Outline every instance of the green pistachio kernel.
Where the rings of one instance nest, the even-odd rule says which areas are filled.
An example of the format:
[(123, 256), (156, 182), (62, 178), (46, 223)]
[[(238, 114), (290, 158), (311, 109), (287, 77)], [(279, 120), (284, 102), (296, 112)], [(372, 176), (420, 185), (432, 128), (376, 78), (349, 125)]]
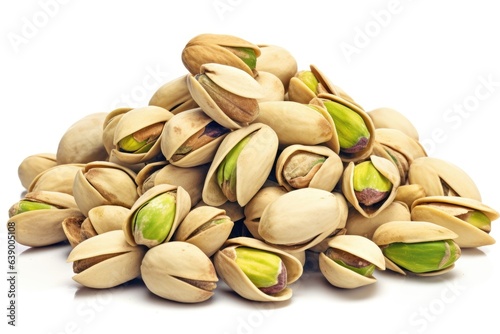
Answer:
[(326, 256), (330, 258), (338, 264), (359, 274), (366, 277), (372, 277), (373, 273), (375, 270), (375, 265), (363, 259), (348, 252), (338, 249), (328, 248), (325, 253)]
[(256, 68), (257, 60), (256, 54), (254, 49), (250, 48), (240, 47), (225, 47), (233, 53), (245, 63), (252, 70)]
[(22, 213), (36, 210), (57, 209), (57, 207), (49, 204), (38, 202), (27, 200), (21, 200), (10, 208), (9, 213), (9, 218), (18, 214)]
[(486, 232), (490, 232), (491, 230), (491, 221), (483, 212), (476, 210), (472, 210), (464, 214), (457, 216), (457, 218), (461, 219), (466, 222)]
[(361, 204), (369, 206), (380, 202), (388, 196), (392, 188), (392, 183), (383, 175), (377, 170), (371, 161), (364, 161), (359, 163), (354, 167), (353, 176), (353, 185), (356, 197)]
[(319, 83), (312, 71), (301, 71), (297, 74), (297, 78), (303, 82), (314, 94), (318, 94), (318, 87)]

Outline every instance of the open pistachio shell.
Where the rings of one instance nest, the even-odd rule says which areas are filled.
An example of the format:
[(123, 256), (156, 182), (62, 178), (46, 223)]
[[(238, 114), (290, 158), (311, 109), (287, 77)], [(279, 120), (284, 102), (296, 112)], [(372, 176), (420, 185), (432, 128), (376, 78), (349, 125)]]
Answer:
[(372, 120), (376, 129), (383, 128), (397, 129), (401, 131), (410, 137), (417, 141), (419, 140), (419, 135), (417, 130), (413, 124), (409, 119), (400, 112), (394, 109), (386, 107), (380, 107), (367, 112)]
[(438, 158), (430, 157), (422, 157), (414, 160), (410, 167), (408, 175), (408, 180), (410, 184), (418, 184), (422, 185), (427, 196), (438, 196), (449, 195), (475, 199), (481, 202), (481, 195), (476, 185), (470, 176), (464, 170), (450, 162)]
[[(73, 276), (73, 280), (87, 287), (101, 289), (115, 287), (140, 276), (140, 265), (147, 248), (139, 246), (132, 246), (127, 243), (121, 230), (107, 232), (88, 239), (78, 244), (68, 255), (67, 262), (83, 261), (98, 262)], [(104, 257), (107, 258), (99, 262), (98, 257)]]
[(122, 115), (135, 108), (127, 107), (120, 107), (115, 109), (108, 113), (103, 123), (103, 127), (102, 140), (104, 146), (109, 156), (115, 147), (114, 143), (114, 133), (117, 125)]
[(280, 79), (286, 92), (288, 89), (290, 79), (294, 76), (297, 71), (297, 61), (290, 52), (282, 47), (275, 45), (263, 44), (259, 44), (259, 46), (261, 53), (257, 61), (256, 69), (259, 73), (262, 71), (272, 73)]
[(57, 165), (56, 154), (52, 153), (41, 153), (28, 156), (22, 160), (18, 167), (18, 176), (21, 183), (24, 188), (28, 189), (30, 185), (36, 176), (44, 171)]
[(212, 206), (220, 206), (228, 200), (217, 183), (217, 170), (222, 161), (235, 145), (236, 145), (244, 138), (252, 134), (252, 136), (239, 155), (236, 164), (236, 200), (242, 207), (246, 205), (262, 186), (266, 180), (270, 172), (276, 157), (278, 146), (278, 139), (276, 134), (269, 126), (259, 123), (254, 123), (246, 127), (233, 131), (226, 136), (220, 145), (207, 173), (202, 194), (202, 198), (205, 203)]
[[(367, 238), (356, 235), (340, 235), (332, 238), (328, 243), (329, 248), (338, 249), (349, 253), (375, 265), (380, 270), (385, 270), (385, 261), (384, 256), (381, 250), (374, 242)], [(319, 254), (319, 267), (322, 273), (329, 282), (334, 286), (341, 288), (351, 289), (375, 283), (377, 278), (370, 276), (364, 276), (337, 263), (324, 253)]]
[[(321, 165), (319, 164), (312, 168), (308, 174), (314, 173), (307, 185), (309, 187), (331, 191), (335, 188), (343, 172), (343, 165), (339, 155), (327, 147), (318, 145), (313, 146), (307, 145), (294, 144), (287, 147), (280, 153), (277, 160), (275, 169), (276, 178), (279, 185), (280, 185), (289, 191), (300, 187), (295, 187), (288, 182), (284, 174), (285, 168), (293, 156), (303, 153), (309, 154), (310, 153), (325, 158)], [(307, 175), (303, 175), (301, 179), (310, 179)]]
[(161, 150), (165, 158), (172, 164), (181, 167), (193, 167), (211, 162), (219, 145), (225, 136), (230, 131), (227, 129), (221, 129), (225, 131), (206, 144), (190, 152), (179, 159), (173, 159), (179, 149), (187, 140), (198, 132), (204, 129), (207, 125), (213, 121), (200, 107), (194, 109), (188, 110), (176, 115), (169, 120), (164, 127), (161, 139)]
[(461, 219), (456, 216), (466, 213), (471, 210), (479, 211), (485, 214), (491, 222), (499, 218), (499, 213), (488, 206), (476, 200), (468, 198), (451, 196), (429, 196), (416, 200), (413, 204), (411, 211), (412, 220), (422, 220), (431, 222), (447, 228), (455, 232), (458, 236), (454, 241), (462, 248), (471, 248), (495, 244), (495, 239), (486, 232)]
[(281, 80), (274, 74), (270, 72), (263, 71), (259, 71), (255, 79), (259, 84), (264, 92), (263, 96), (257, 99), (258, 102), (271, 101), (281, 101), (285, 100), (285, 88)]
[(198, 107), (196, 103), (192, 98), (187, 86), (186, 75), (183, 75), (162, 85), (157, 89), (150, 99), (148, 104), (154, 106), (159, 106), (169, 111), (175, 115), (184, 111)]
[(346, 198), (358, 212), (368, 218), (374, 217), (384, 210), (395, 198), (397, 189), (400, 184), (400, 176), (398, 171), (394, 164), (387, 159), (373, 155), (369, 157), (370, 159), (376, 169), (392, 183), (392, 186), (389, 194), (385, 199), (380, 202), (370, 206), (367, 206), (360, 203), (356, 197), (353, 183), (353, 179), (355, 163), (354, 162), (350, 162), (344, 171), (342, 178), (342, 191)]
[[(228, 238), (234, 225), (233, 221), (227, 216), (225, 210), (219, 208), (208, 206), (199, 206), (190, 211), (179, 225), (173, 237), (173, 241), (185, 241), (193, 244), (197, 246), (208, 256), (212, 256), (223, 244)], [(210, 224), (208, 223), (219, 220), (221, 223)]]
[[(276, 301), (283, 301), (292, 298), (292, 289), (288, 286), (298, 280), (303, 272), (302, 264), (298, 258), (286, 252), (269, 245), (262, 241), (252, 238), (242, 237), (228, 239), (221, 250), (217, 251), (214, 256), (214, 263), (217, 273), (231, 289), (244, 298), (255, 301), (261, 301), (265, 302)], [(267, 294), (256, 287), (238, 266), (233, 259), (226, 255), (222, 250), (227, 248), (242, 247), (240, 246), (254, 248), (271, 252), (279, 256), (283, 262), (287, 270), (287, 288), (276, 294)]]
[(155, 247), (148, 250), (140, 266), (141, 276), (148, 289), (154, 294), (165, 299), (185, 303), (196, 303), (205, 301), (212, 297), (218, 280), (214, 266), (208, 257), (196, 246), (187, 242), (177, 241), (171, 241)]
[(165, 184), (160, 184), (148, 190), (138, 198), (130, 209), (129, 214), (122, 227), (127, 241), (130, 245), (137, 245), (132, 228), (133, 228), (133, 221), (135, 213), (138, 210), (146, 203), (158, 195), (169, 192), (175, 192), (176, 194), (175, 205), (176, 203), (175, 214), (173, 222), (169, 232), (162, 243), (168, 242), (172, 237), (180, 223), (188, 213), (191, 207), (191, 202), (189, 194), (181, 187), (175, 185)]
[(70, 164), (56, 165), (41, 172), (34, 178), (28, 188), (27, 187), (28, 192), (45, 191), (62, 192), (73, 196), (73, 182), (77, 173), (86, 165), (84, 164), (74, 163), (76, 164)]
[(143, 193), (147, 190), (155, 185), (155, 179), (159, 171), (164, 167), (169, 164), (165, 159), (161, 161), (153, 162), (147, 164), (137, 172), (136, 176), (135, 181), (137, 185), (137, 192), (140, 197)]

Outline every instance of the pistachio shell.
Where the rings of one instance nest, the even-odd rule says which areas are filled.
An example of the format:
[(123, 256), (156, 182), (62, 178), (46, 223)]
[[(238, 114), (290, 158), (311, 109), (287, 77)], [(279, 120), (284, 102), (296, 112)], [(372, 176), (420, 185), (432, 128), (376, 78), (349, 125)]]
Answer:
[(38, 174), (32, 181), (28, 188), (28, 192), (47, 191), (60, 192), (73, 195), (73, 182), (76, 175), (86, 164), (65, 164), (63, 165), (57, 165), (46, 170)]
[(397, 129), (408, 135), (410, 137), (417, 141), (419, 140), (419, 135), (417, 130), (407, 117), (400, 112), (394, 109), (386, 107), (380, 107), (367, 112), (372, 120), (376, 129), (383, 128)]
[(377, 245), (381, 246), (390, 244), (396, 242), (412, 243), (421, 242), (454, 239), (458, 237), (456, 233), (446, 228), (430, 222), (422, 221), (390, 221), (377, 228), (374, 233), (372, 239)]
[[(218, 274), (226, 283), (231, 289), (244, 298), (255, 301), (261, 301), (265, 302), (274, 301), (283, 301), (292, 298), (292, 289), (288, 287), (276, 294), (271, 295), (263, 292), (254, 285), (238, 266), (232, 258), (228, 257), (223, 251), (217, 251), (214, 256), (214, 264)], [(303, 272), (303, 268), (301, 263), (298, 258), (286, 252), (271, 246), (262, 241), (256, 239), (245, 237), (231, 238), (225, 243), (222, 249), (230, 247), (237, 247), (244, 246), (272, 252), (280, 257), (286, 267), (287, 273), (287, 285), (291, 284), (299, 279)]]
[(115, 109), (108, 113), (103, 123), (103, 127), (102, 140), (104, 146), (108, 154), (110, 154), (115, 146), (113, 142), (114, 142), (114, 135), (116, 127), (120, 120), (123, 115), (133, 109), (129, 107), (120, 107)]
[(109, 231), (117, 230), (121, 230), (124, 222), (129, 214), (130, 209), (122, 206), (116, 205), (103, 205), (92, 208), (88, 213), (88, 218), (90, 221), (97, 234), (102, 234)]
[(28, 156), (22, 160), (18, 167), (18, 176), (21, 183), (24, 188), (28, 189), (30, 185), (37, 175), (43, 172), (48, 169), (53, 167), (57, 165), (56, 158), (56, 154), (52, 153), (41, 153)]
[(157, 89), (150, 99), (148, 104), (154, 106), (159, 106), (169, 111), (175, 115), (184, 111), (198, 107), (196, 103), (192, 98), (187, 86), (186, 75), (183, 75), (162, 85)]
[(263, 96), (257, 99), (258, 102), (273, 101), (281, 101), (285, 100), (285, 88), (281, 80), (274, 74), (269, 72), (263, 71), (259, 71), (255, 79), (260, 86), (262, 91), (265, 92)]
[(62, 228), (65, 235), (67, 239), (70, 244), (71, 248), (73, 248), (82, 241), (81, 232), (82, 223), (88, 219), (82, 215), (79, 217), (66, 217), (62, 222)]
[(164, 167), (169, 164), (168, 161), (163, 160), (161, 161), (153, 162), (147, 164), (137, 172), (136, 176), (135, 181), (137, 185), (137, 192), (140, 197), (143, 193), (147, 190), (155, 185), (155, 179), (160, 170)]
[(411, 207), (414, 201), (418, 199), (426, 196), (425, 189), (419, 184), (403, 184), (398, 187), (394, 201), (398, 201), (403, 202), (409, 207)]
[(286, 92), (288, 89), (290, 79), (294, 76), (297, 71), (297, 61), (290, 52), (282, 47), (275, 45), (263, 44), (259, 44), (259, 46), (261, 53), (257, 61), (256, 69), (259, 73), (262, 71), (272, 73), (280, 79)]

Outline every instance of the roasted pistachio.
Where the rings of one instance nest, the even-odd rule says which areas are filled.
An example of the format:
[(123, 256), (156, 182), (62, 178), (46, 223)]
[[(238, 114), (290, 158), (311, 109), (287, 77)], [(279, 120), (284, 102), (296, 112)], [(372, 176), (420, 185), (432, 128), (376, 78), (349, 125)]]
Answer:
[(280, 79), (286, 92), (288, 89), (290, 79), (294, 76), (297, 71), (297, 61), (289, 51), (281, 46), (266, 44), (258, 44), (261, 53), (256, 64), (256, 69), (258, 73), (264, 72), (268, 72), (273, 74)]
[(18, 167), (18, 176), (21, 183), (24, 188), (28, 189), (30, 185), (37, 175), (43, 172), (48, 169), (53, 167), (57, 165), (56, 154), (52, 153), (41, 153), (37, 154), (31, 155), (22, 160)]
[(149, 105), (158, 106), (168, 110), (175, 115), (182, 112), (198, 107), (197, 103), (192, 98), (188, 88), (185, 75), (183, 75), (165, 83), (158, 88), (149, 100)]

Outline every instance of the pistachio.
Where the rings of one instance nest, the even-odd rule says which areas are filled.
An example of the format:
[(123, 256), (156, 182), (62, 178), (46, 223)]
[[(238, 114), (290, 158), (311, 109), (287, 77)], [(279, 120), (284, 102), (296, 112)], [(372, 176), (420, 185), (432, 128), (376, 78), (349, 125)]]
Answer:
[(407, 117), (400, 112), (394, 109), (386, 107), (380, 107), (367, 112), (373, 122), (376, 129), (384, 128), (395, 129), (400, 131), (406, 134), (410, 137), (417, 141), (419, 140), (419, 135), (417, 130)]
[(30, 192), (47, 191), (60, 192), (72, 195), (74, 191), (73, 184), (75, 177), (85, 164), (76, 163), (74, 164), (68, 164), (56, 165), (41, 172), (33, 179), (26, 191)]
[(317, 154), (306, 152), (298, 153), (293, 155), (290, 159), (283, 171), (285, 179), (292, 187), (297, 188), (301, 188), (309, 186), (309, 184), (312, 178), (326, 160), (326, 157)]
[(158, 106), (168, 110), (175, 115), (182, 112), (198, 107), (196, 103), (192, 98), (188, 89), (186, 79), (186, 75), (182, 75), (182, 76), (167, 82), (158, 88), (150, 99), (148, 105)]
[(263, 45), (258, 45), (261, 52), (256, 65), (256, 69), (258, 73), (265, 72), (271, 73), (278, 77), (282, 83), (284, 90), (287, 91), (288, 89), (290, 79), (297, 73), (297, 61), (289, 51), (282, 47), (275, 45)]
[(372, 276), (375, 269), (375, 265), (363, 259), (348, 252), (331, 248), (329, 248), (325, 253), (325, 255), (341, 266), (353, 271), (363, 276), (368, 277)]
[(300, 81), (301, 81), (316, 95), (318, 91), (319, 82), (312, 71), (299, 71), (296, 76)]
[(365, 161), (355, 165), (353, 175), (353, 185), (356, 197), (359, 203), (368, 206), (379, 202), (387, 198), (392, 188), (392, 182), (377, 170), (371, 161)]
[(124, 152), (135, 153), (144, 153), (148, 151), (153, 145), (159, 137), (162, 131), (163, 127), (163, 123), (155, 123), (139, 130), (119, 140), (118, 145), (119, 150)]
[(41, 153), (28, 156), (22, 160), (18, 167), (18, 176), (21, 183), (24, 188), (28, 189), (31, 183), (35, 178), (39, 174), (50, 168), (51, 168), (57, 165), (56, 154), (50, 153)]
[(456, 217), (480, 229), (481, 230), (489, 233), (491, 230), (491, 221), (488, 217), (487, 215), (480, 211), (476, 210), (470, 210), (466, 212), (466, 213), (458, 215)]
[(9, 210), (9, 218), (18, 214), (31, 211), (38, 210), (57, 209), (57, 207), (53, 205), (45, 203), (38, 202), (30, 200), (24, 199), (25, 200), (21, 200), (12, 206)]
[(225, 46), (225, 48), (232, 52), (235, 55), (240, 59), (253, 71), (256, 67), (257, 59), (257, 55), (255, 49), (247, 47), (231, 47)]

